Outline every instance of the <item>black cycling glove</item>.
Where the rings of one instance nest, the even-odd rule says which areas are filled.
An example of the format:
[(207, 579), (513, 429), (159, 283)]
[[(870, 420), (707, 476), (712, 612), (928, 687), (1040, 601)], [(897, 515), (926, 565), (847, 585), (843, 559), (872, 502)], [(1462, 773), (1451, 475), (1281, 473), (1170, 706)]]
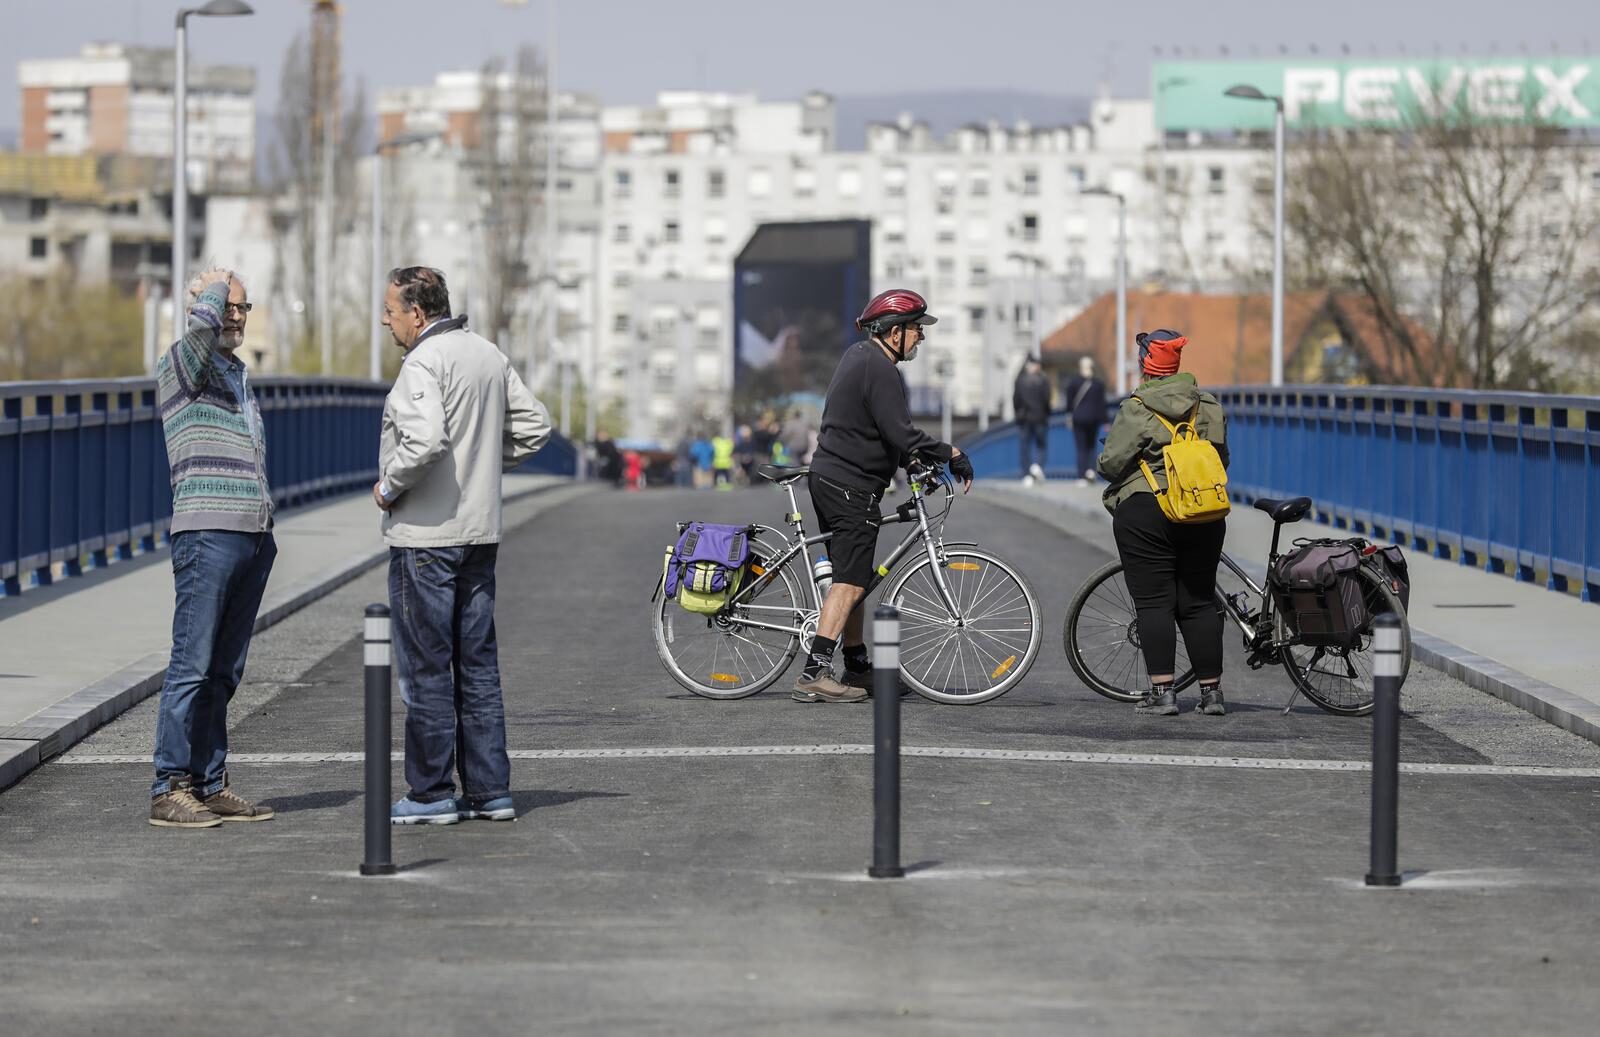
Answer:
[(968, 455), (964, 453), (952, 457), (948, 464), (951, 474), (962, 481), (971, 482), (975, 477), (974, 469)]

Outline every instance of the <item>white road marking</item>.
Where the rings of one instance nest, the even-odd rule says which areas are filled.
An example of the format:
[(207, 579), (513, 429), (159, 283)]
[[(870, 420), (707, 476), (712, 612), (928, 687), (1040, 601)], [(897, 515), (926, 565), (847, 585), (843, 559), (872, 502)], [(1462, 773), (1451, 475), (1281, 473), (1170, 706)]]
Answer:
[[(1132, 766), (1163, 766), (1281, 771), (1368, 772), (1371, 765), (1365, 761), (1000, 749), (957, 747), (902, 746), (903, 757)], [(813, 756), (868, 756), (874, 750), (870, 744), (703, 746), (511, 750), (508, 755), (515, 760), (583, 760)], [(1600, 767), (1553, 767), (1401, 762), (1401, 773), (1446, 776), (1498, 776), (1564, 778), (1600, 778)], [(231, 753), (231, 763), (268, 765), (287, 764), (360, 763), (365, 754), (349, 752), (299, 752), (291, 753)], [(149, 764), (149, 755), (97, 754), (74, 751), (51, 762), (70, 765), (113, 764)], [(391, 753), (392, 761), (403, 761), (403, 753)]]

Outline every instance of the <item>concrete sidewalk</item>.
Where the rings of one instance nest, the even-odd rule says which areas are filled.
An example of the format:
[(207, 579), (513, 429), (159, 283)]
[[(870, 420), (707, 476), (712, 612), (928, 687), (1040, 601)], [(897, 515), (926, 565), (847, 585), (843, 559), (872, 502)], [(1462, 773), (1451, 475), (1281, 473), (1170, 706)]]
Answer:
[[(1411, 579), (1410, 619), (1416, 660), (1600, 744), (1600, 645), (1600, 607), (1535, 585), (1407, 550)], [(1115, 553), (1110, 518), (1099, 500), (1104, 483), (1083, 487), (1068, 479), (1027, 487), (1010, 480), (984, 480), (979, 484), (986, 499), (1041, 519)], [(1238, 503), (1228, 519), (1226, 551), (1256, 578), (1262, 578), (1274, 524), (1265, 514)], [(1357, 535), (1308, 521), (1285, 527), (1282, 544), (1287, 547), (1295, 538)]]
[[(5, 647), (0, 676), (0, 789), (7, 788), (40, 763), (55, 756), (160, 687), (168, 660), (174, 599), (168, 547), (87, 577), (6, 601), (0, 607), (0, 641)], [(287, 513), (274, 527), (279, 552), (255, 628), (259, 632), (380, 563), (387, 557), (376, 510), (366, 493)], [(506, 502), (571, 482), (568, 478), (538, 475), (512, 475), (504, 479)]]

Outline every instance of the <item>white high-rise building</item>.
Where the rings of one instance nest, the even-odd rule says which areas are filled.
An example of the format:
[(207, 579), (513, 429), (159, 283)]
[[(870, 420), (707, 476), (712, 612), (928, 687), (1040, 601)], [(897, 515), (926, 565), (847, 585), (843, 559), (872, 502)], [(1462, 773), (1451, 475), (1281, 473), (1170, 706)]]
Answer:
[[(21, 90), (20, 150), (25, 153), (57, 155), (124, 155), (171, 160), (174, 134), (174, 54), (172, 50), (112, 44), (88, 44), (73, 58), (25, 60), (19, 63), (18, 77)], [(196, 194), (248, 191), (254, 182), (256, 117), (253, 67), (191, 64), (187, 71), (189, 184)]]

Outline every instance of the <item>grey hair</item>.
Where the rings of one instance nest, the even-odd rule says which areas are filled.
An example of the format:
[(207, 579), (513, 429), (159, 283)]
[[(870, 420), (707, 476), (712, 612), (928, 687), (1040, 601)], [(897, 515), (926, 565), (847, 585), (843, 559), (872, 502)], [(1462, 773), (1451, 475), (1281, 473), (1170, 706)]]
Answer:
[[(246, 288), (246, 293), (248, 297), (248, 289), (243, 280), (235, 271), (225, 268), (211, 266), (193, 275), (186, 286), (186, 306), (193, 307), (201, 295), (218, 274)], [(210, 280), (207, 275), (213, 275)]]

